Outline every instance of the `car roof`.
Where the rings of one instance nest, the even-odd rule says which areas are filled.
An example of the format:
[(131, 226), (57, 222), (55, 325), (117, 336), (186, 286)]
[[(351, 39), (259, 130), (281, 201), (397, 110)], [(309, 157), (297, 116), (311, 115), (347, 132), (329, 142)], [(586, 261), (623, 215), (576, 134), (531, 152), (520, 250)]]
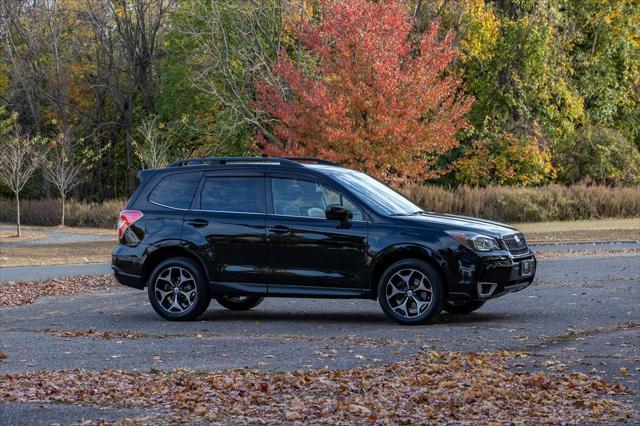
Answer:
[(178, 160), (163, 168), (143, 170), (140, 174), (146, 174), (149, 172), (160, 172), (162, 175), (176, 172), (218, 170), (228, 167), (238, 168), (239, 167), (251, 169), (262, 169), (294, 171), (312, 170), (326, 175), (339, 170), (348, 170), (337, 164), (324, 160), (312, 158), (289, 158), (267, 157), (209, 157), (205, 158), (198, 158), (183, 160)]

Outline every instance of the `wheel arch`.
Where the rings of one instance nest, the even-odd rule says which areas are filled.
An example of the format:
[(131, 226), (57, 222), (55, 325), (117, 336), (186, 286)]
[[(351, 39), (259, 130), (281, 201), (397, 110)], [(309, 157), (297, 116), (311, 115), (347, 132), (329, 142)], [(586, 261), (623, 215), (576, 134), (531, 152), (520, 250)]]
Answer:
[(166, 242), (159, 246), (150, 247), (146, 255), (143, 263), (141, 276), (143, 283), (147, 284), (149, 277), (157, 265), (164, 260), (177, 257), (184, 257), (192, 260), (201, 267), (202, 272), (209, 283), (208, 270), (204, 261), (199, 255), (180, 242), (175, 242)]
[(401, 260), (414, 258), (424, 261), (433, 266), (440, 276), (445, 292), (445, 297), (448, 292), (448, 284), (447, 275), (445, 274), (444, 261), (436, 252), (424, 246), (415, 244), (403, 244), (389, 247), (382, 251), (374, 260), (372, 264), (370, 279), (370, 290), (372, 298), (377, 299), (377, 289), (380, 278), (386, 269), (392, 264)]

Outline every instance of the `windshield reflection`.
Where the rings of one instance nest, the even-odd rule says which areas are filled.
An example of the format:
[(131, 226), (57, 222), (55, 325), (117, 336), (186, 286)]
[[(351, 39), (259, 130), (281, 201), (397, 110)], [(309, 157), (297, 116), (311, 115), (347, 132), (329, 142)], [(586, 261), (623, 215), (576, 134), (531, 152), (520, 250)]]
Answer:
[(357, 195), (365, 203), (379, 214), (390, 215), (397, 215), (414, 214), (422, 211), (422, 209), (394, 190), (366, 174), (360, 172), (349, 170), (336, 170), (331, 173), (338, 181)]

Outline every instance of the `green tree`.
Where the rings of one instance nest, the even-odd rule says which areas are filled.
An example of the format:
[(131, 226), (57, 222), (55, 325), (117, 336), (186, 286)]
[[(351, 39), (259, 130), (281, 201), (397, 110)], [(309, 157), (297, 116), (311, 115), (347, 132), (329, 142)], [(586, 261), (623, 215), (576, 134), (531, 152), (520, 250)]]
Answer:
[(587, 179), (604, 184), (640, 184), (640, 153), (633, 143), (615, 130), (604, 127), (588, 125), (578, 130), (574, 137), (557, 149), (557, 159), (560, 166), (559, 175), (563, 181), (572, 183)]
[(573, 79), (578, 91), (582, 95), (590, 124), (597, 126), (605, 126), (617, 130), (623, 137), (633, 141), (640, 149), (640, 3), (636, 0), (569, 0), (568, 5), (568, 12), (571, 22), (570, 29), (574, 37), (571, 53), (574, 72)]

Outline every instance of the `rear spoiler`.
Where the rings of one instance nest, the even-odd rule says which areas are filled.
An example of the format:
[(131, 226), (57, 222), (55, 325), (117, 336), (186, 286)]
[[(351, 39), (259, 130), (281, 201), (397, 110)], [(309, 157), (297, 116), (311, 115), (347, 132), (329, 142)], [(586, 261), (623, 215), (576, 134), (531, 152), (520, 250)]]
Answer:
[(141, 185), (147, 181), (156, 171), (156, 169), (144, 169), (146, 170), (141, 170), (138, 174), (139, 179)]

